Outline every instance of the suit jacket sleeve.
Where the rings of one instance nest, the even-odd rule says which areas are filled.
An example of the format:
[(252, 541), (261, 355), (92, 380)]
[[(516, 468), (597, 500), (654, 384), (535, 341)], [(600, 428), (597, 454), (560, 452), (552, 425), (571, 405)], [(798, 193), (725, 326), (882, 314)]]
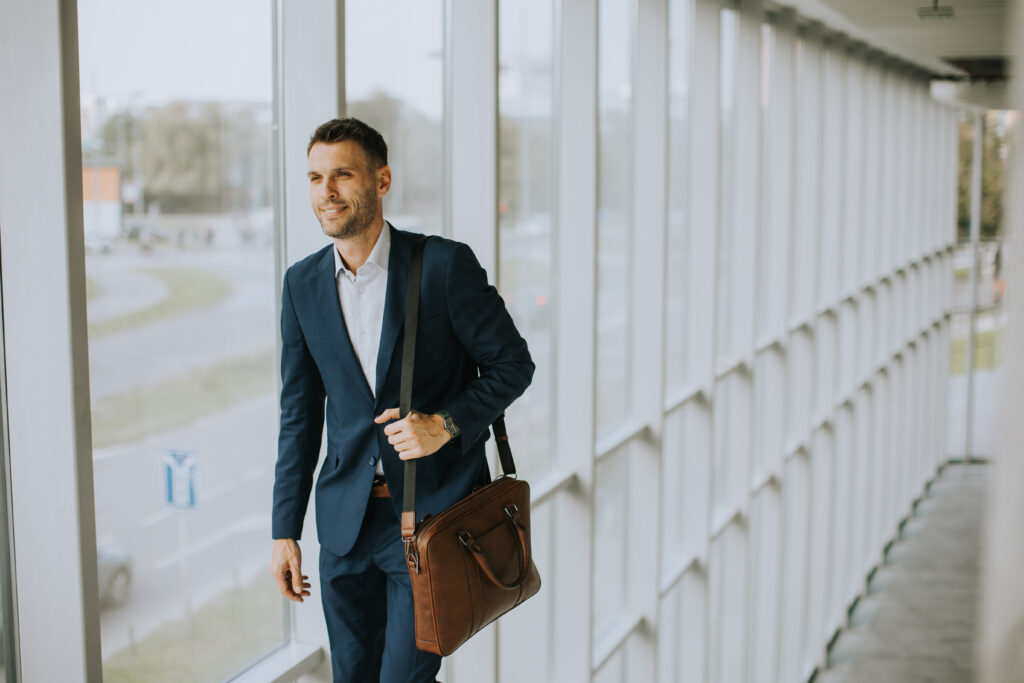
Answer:
[(272, 538), (300, 538), (304, 518), (313, 481), (313, 475), (318, 459), (323, 429), (325, 391), (319, 371), (309, 351), (295, 312), (286, 272), (283, 287), (281, 325), (282, 339), (281, 376), (282, 380), (280, 430), (273, 497)]
[(450, 255), (446, 271), (446, 297), (449, 317), (455, 334), (466, 352), (478, 364), (479, 376), (470, 382), (460, 394), (444, 407), (462, 431), (461, 448), (463, 455), (490, 425), (530, 384), (535, 368), (526, 343), (517, 330), (496, 289), (487, 282), (486, 273), (468, 246), (458, 243)]

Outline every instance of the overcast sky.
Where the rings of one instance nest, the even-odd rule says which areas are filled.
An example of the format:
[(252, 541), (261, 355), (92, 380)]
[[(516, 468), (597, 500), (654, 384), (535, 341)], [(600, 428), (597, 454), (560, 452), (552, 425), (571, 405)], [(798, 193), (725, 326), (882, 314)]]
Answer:
[[(151, 104), (175, 99), (221, 101), (272, 101), (272, 2), (266, 0), (79, 0), (79, 41), (82, 100), (94, 95)], [(442, 103), (443, 0), (352, 0), (347, 3), (347, 23), (350, 28), (347, 52), (349, 98), (360, 99), (376, 89), (386, 90), (431, 116), (439, 117)]]
[(175, 99), (228, 101), (270, 101), (272, 97), (271, 55), (272, 51), (271, 20), (272, 7), (270, 0), (176, 0), (172, 2), (145, 0), (78, 0), (81, 87), (83, 95), (130, 96), (137, 93), (143, 102), (157, 102)]

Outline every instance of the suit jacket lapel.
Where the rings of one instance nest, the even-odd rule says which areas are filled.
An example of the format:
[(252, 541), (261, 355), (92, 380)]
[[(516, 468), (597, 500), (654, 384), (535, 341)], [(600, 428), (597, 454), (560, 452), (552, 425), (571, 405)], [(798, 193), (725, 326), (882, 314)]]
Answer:
[(335, 357), (349, 376), (349, 386), (357, 387), (364, 393), (367, 400), (372, 401), (373, 397), (351, 342), (341, 309), (338, 294), (333, 251), (333, 244), (314, 272), (312, 286), (315, 309), (322, 318), (326, 338), (336, 352)]
[(397, 230), (386, 224), (386, 228), (391, 230), (391, 244), (388, 262), (388, 278), (381, 336), (377, 358), (375, 395), (380, 400), (397, 341), (400, 336), (404, 325), (407, 279), (409, 263), (411, 256), (411, 247), (407, 234)]

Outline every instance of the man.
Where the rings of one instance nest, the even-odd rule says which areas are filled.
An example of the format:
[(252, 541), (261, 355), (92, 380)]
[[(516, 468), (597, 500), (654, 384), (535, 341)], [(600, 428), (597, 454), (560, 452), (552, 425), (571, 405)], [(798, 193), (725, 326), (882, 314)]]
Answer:
[(441, 658), (415, 648), (412, 592), (400, 534), (404, 460), (417, 458), (416, 519), (441, 511), (490, 479), (483, 451), (490, 423), (531, 383), (534, 366), (526, 345), (469, 246), (435, 236), (425, 243), (412, 401), (414, 411), (400, 420), (398, 408), (406, 286), (411, 252), (418, 235), (395, 229), (383, 220), (382, 201), (392, 183), (385, 143), (379, 133), (357, 119), (336, 119), (318, 127), (307, 147), (311, 203), (320, 224), (333, 243), (290, 267), (285, 275), (282, 294), (281, 421), (273, 500), (271, 573), (283, 595), (299, 603), (310, 594), (308, 577), (302, 574), (299, 539), (318, 457), (326, 411), (327, 451), (317, 482), (316, 511), (322, 596), (335, 682), (419, 683), (435, 681)]

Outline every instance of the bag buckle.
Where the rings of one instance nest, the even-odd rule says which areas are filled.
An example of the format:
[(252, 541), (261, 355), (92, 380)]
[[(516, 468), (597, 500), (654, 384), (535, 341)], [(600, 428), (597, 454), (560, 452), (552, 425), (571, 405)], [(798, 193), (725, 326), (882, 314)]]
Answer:
[(515, 503), (509, 503), (504, 506), (504, 511), (506, 516), (510, 521), (515, 522), (515, 516), (520, 511)]
[(461, 545), (462, 545), (467, 549), (472, 549), (470, 547), (474, 540), (471, 534), (464, 530), (460, 530), (457, 534), (458, 539)]
[(414, 545), (415, 536), (401, 537), (405, 547), (406, 561), (410, 568), (414, 570), (416, 574), (420, 573), (419, 555)]

